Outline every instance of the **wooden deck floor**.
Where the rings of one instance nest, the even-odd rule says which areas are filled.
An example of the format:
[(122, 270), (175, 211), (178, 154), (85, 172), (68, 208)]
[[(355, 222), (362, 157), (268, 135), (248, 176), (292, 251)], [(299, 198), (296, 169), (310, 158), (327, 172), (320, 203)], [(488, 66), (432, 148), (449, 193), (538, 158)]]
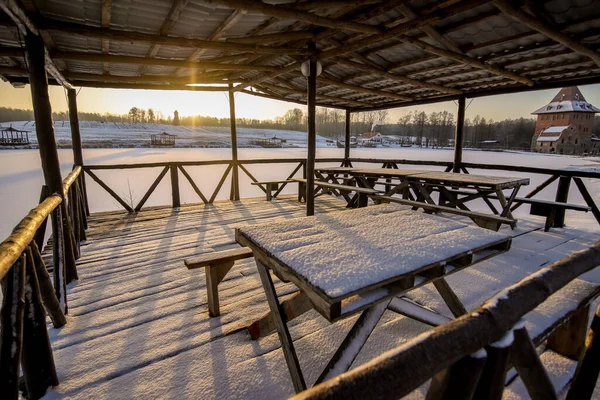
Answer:
[[(284, 197), (267, 203), (264, 198), (204, 205), (183, 206), (178, 212), (167, 208), (155, 208), (133, 215), (117, 212), (93, 214), (89, 220), (88, 240), (81, 248), (82, 256), (78, 262), (80, 281), (69, 288), (69, 322), (60, 330), (49, 327), (60, 384), (47, 394), (47, 398), (129, 398), (133, 397), (208, 398), (284, 398), (294, 393), (276, 334), (257, 341), (251, 341), (245, 332), (236, 329), (268, 309), (252, 258), (238, 262), (219, 287), (222, 316), (208, 319), (203, 271), (188, 271), (183, 265), (183, 259), (195, 254), (238, 246), (233, 239), (235, 225), (303, 216), (305, 208), (292, 197)], [(544, 266), (596, 241), (599, 231), (563, 228), (543, 233), (543, 220), (522, 219), (515, 231), (505, 230), (514, 236), (512, 248), (506, 253), (452, 276), (449, 281), (469, 310), (476, 307), (497, 291)], [(331, 325), (313, 311), (291, 322), (290, 326), (308, 385), (315, 380), (353, 322), (354, 318)], [(354, 365), (360, 364), (428, 329), (425, 325), (388, 311)], [(426, 287), (410, 293), (412, 298), (445, 314), (450, 314), (432, 288)], [(317, 198), (316, 213), (344, 210), (344, 202), (328, 196)], [(280, 295), (292, 293), (291, 284), (276, 283)], [(596, 273), (588, 277), (598, 283)]]

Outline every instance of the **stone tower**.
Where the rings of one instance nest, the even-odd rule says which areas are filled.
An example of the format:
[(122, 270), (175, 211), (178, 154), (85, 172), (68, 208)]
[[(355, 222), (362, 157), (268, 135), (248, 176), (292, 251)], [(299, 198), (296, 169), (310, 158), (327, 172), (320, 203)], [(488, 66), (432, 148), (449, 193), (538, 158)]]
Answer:
[(179, 114), (177, 110), (174, 111), (173, 125), (178, 126), (180, 125)]
[(586, 101), (578, 87), (567, 87), (561, 89), (551, 102), (535, 111), (531, 114), (538, 116), (531, 146), (532, 151), (547, 153), (570, 154), (585, 154), (596, 153), (600, 148), (600, 141), (596, 150), (596, 143), (592, 138), (595, 113), (600, 112), (600, 110)]

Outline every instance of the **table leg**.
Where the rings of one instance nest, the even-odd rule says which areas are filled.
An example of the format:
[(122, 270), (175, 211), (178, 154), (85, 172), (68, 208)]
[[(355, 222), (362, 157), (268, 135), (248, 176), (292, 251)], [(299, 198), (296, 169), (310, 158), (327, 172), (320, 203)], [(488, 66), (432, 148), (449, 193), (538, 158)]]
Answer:
[[(496, 192), (500, 203), (502, 207), (502, 211), (500, 216), (509, 218), (514, 219), (510, 209), (515, 198), (521, 186), (517, 186), (510, 195), (508, 201), (505, 197), (501, 189)], [(510, 226), (513, 228), (514, 230), (514, 226)]]
[(347, 371), (350, 367), (389, 305), (390, 299), (363, 311), (332, 358), (315, 383), (315, 385), (333, 378)]
[(291, 336), (282, 316), (282, 311), (277, 296), (273, 282), (268, 269), (260, 261), (256, 260), (256, 264), (272, 315), (273, 321), (277, 329), (278, 334), (294, 387), (296, 394), (306, 389), (306, 385), (304, 379), (296, 354)]
[(433, 282), (436, 289), (455, 317), (458, 317), (467, 313), (466, 309), (458, 297), (455, 293), (450, 287), (447, 282), (444, 278), (440, 278)]

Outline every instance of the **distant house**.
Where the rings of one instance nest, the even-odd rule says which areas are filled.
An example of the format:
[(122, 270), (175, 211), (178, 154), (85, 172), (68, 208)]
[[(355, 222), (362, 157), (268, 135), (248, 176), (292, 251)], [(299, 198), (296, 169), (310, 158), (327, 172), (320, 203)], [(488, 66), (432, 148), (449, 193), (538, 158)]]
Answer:
[(550, 103), (531, 113), (538, 116), (530, 150), (544, 153), (577, 154), (590, 153), (594, 151), (593, 135), (594, 117), (600, 110), (586, 101), (582, 94), (577, 87), (565, 87), (559, 92)]
[(362, 134), (358, 137), (359, 142), (363, 142), (380, 143), (382, 142), (382, 136), (380, 132), (370, 131), (372, 132), (366, 132)]
[(19, 130), (14, 128), (11, 126), (7, 128), (0, 128), (0, 145), (13, 146), (25, 145), (30, 144), (28, 135), (30, 131)]
[(166, 132), (162, 132), (159, 134), (155, 134), (151, 135), (151, 142), (152, 146), (173, 146), (175, 145), (175, 141), (176, 135), (170, 134)]

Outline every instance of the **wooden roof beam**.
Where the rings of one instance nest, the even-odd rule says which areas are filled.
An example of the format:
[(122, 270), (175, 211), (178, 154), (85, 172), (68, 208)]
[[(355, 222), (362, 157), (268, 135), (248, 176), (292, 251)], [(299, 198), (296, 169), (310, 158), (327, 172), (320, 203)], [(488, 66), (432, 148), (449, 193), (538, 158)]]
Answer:
[[(319, 76), (317, 77), (317, 81), (324, 84), (333, 86), (358, 92), (371, 94), (383, 97), (387, 97), (392, 99), (404, 101), (411, 101), (415, 99), (409, 96), (401, 95), (394, 93), (375, 89), (365, 88), (361, 86), (349, 84), (342, 82), (332, 78), (330, 75), (324, 72)], [(301, 74), (298, 71), (297, 74)]]
[[(314, 25), (321, 26), (338, 30), (348, 30), (365, 33), (375, 34), (379, 34), (383, 32), (382, 28), (376, 26), (349, 21), (338, 20), (320, 16), (309, 12), (296, 9), (288, 6), (276, 5), (271, 5), (261, 1), (249, 0), (205, 0), (209, 3), (224, 5), (233, 9), (260, 13), (281, 19), (300, 21)], [(369, 4), (373, 1), (354, 0), (353, 5), (359, 3)]]
[[(109, 28), (110, 26), (112, 10), (112, 0), (102, 0), (101, 9), (101, 26), (104, 28)], [(108, 56), (110, 48), (110, 41), (106, 39), (102, 39), (102, 53)], [(103, 70), (105, 74), (110, 74), (108, 62), (103, 62)]]
[(366, 72), (387, 79), (418, 87), (430, 89), (443, 93), (462, 94), (460, 90), (422, 81), (399, 75), (393, 74), (381, 69), (374, 68), (370, 66), (358, 63), (342, 58), (334, 58), (336, 62), (364, 72)]
[[(278, 82), (281, 86), (277, 85), (275, 88), (301, 95), (304, 97), (306, 97), (307, 92), (297, 87), (291, 83), (281, 78), (276, 78), (272, 79)], [(353, 106), (362, 107), (370, 106), (370, 104), (365, 103), (349, 99), (321, 94), (317, 92), (316, 97), (322, 99), (332, 101), (346, 103)]]
[[(34, 35), (41, 35), (41, 32), (29, 17), (25, 11), (17, 4), (15, 0), (0, 0), (0, 7), (13, 21), (21, 31), (23, 35), (33, 34)], [(52, 75), (62, 86), (68, 89), (73, 89), (72, 85), (68, 82), (58, 69), (49, 55), (47, 48), (44, 46), (46, 64), (45, 68), (48, 74)]]
[(493, 2), (497, 8), (514, 19), (545, 35), (559, 43), (570, 48), (574, 51), (592, 59), (600, 67), (600, 53), (571, 38), (554, 27), (540, 19), (536, 18), (525, 12), (510, 5), (507, 1), (501, 0), (497, 0)]
[(124, 31), (90, 26), (81, 24), (50, 19), (45, 19), (37, 26), (42, 29), (51, 30), (98, 39), (104, 39), (129, 42), (136, 42), (166, 45), (170, 46), (224, 50), (246, 52), (261, 54), (300, 55), (311, 55), (312, 50), (286, 47), (269, 47), (223, 42), (182, 37), (165, 36), (129, 31)]
[[(181, 14), (189, 2), (189, 0), (177, 0), (173, 2), (173, 3), (159, 30), (159, 35), (167, 35), (178, 20)], [(152, 44), (145, 57), (155, 57), (160, 49), (161, 45), (159, 44)], [(144, 74), (146, 70), (146, 66), (141, 66), (139, 70), (140, 75)]]

